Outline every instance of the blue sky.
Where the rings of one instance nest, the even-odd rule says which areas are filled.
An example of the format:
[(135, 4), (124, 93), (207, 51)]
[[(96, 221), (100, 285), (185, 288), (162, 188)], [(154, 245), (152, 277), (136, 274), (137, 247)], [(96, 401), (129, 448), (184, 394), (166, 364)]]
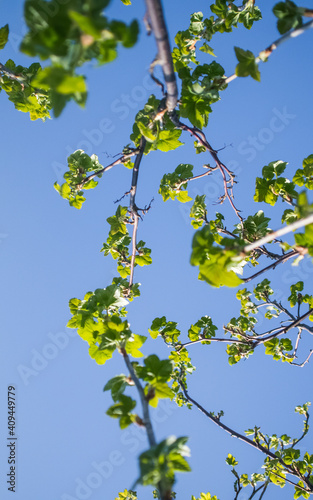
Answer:
[[(146, 37), (143, 28), (138, 44), (131, 50), (121, 49), (116, 61), (100, 68), (86, 65), (89, 96), (85, 110), (71, 103), (59, 118), (42, 123), (30, 121), (28, 115), (17, 111), (1, 92), (1, 138), (2, 190), (0, 199), (1, 305), (2, 314), (1, 357), (0, 468), (2, 475), (0, 498), (12, 498), (3, 479), (8, 471), (6, 440), (6, 411), (7, 385), (14, 385), (17, 389), (18, 480), (15, 500), (113, 500), (119, 491), (130, 487), (137, 476), (137, 455), (148, 447), (145, 437), (137, 427), (131, 427), (121, 432), (116, 421), (104, 415), (111, 398), (101, 390), (109, 378), (126, 370), (118, 356), (104, 366), (99, 366), (89, 357), (87, 344), (65, 326), (69, 318), (68, 300), (109, 284), (115, 274), (115, 262), (99, 253), (108, 231), (106, 219), (116, 211), (114, 203), (130, 187), (130, 172), (119, 165), (104, 175), (97, 189), (89, 193), (81, 211), (71, 208), (53, 189), (54, 181), (61, 182), (68, 154), (80, 148), (97, 155), (104, 166), (128, 143), (134, 116), (152, 92), (159, 93), (147, 76), (147, 69), (156, 53), (154, 39)], [(307, 48), (313, 33), (308, 32), (278, 49), (261, 68), (261, 84), (249, 79), (238, 79), (231, 83), (213, 109), (206, 135), (215, 148), (225, 148), (220, 154), (221, 158), (238, 176), (235, 197), (245, 216), (262, 208), (267, 216), (273, 217), (272, 228), (280, 227), (279, 215), (269, 206), (253, 206), (254, 179), (269, 162), (280, 159), (290, 162), (287, 173), (290, 177), (311, 152), (311, 85), (313, 73)], [(197, 270), (189, 265), (192, 231), (186, 206), (170, 200), (165, 204), (157, 193), (160, 179), (180, 163), (193, 163), (200, 174), (203, 160), (193, 154), (191, 138), (185, 135), (186, 147), (167, 154), (155, 153), (145, 158), (140, 171), (137, 204), (146, 206), (154, 196), (152, 208), (140, 224), (139, 235), (152, 250), (153, 266), (136, 270), (136, 281), (142, 283), (141, 298), (129, 305), (129, 321), (134, 332), (145, 335), (154, 317), (165, 315), (169, 320), (177, 321), (183, 332), (203, 315), (208, 314), (219, 328), (240, 311), (234, 290), (214, 289), (197, 280)], [(230, 368), (223, 346), (192, 346), (192, 359), (198, 368), (189, 381), (190, 394), (210, 411), (225, 410), (224, 422), (240, 432), (257, 424), (267, 433), (283, 432), (296, 437), (302, 430), (301, 417), (294, 415), (294, 407), (312, 399), (312, 362), (301, 370), (266, 358), (261, 349), (248, 360)], [(233, 498), (232, 475), (224, 460), (229, 452), (236, 456), (240, 473), (261, 471), (262, 455), (226, 435), (196, 410), (179, 409), (169, 402), (163, 402), (153, 418), (158, 441), (171, 434), (190, 436), (192, 473), (180, 475), (174, 489), (182, 500), (209, 491), (221, 500)], [(228, 35), (217, 35), (212, 44), (227, 74), (233, 74), (236, 62), (233, 45), (258, 53), (278, 37), (271, 2), (260, 2), (264, 19), (249, 32), (241, 28)], [(10, 24), (10, 42), (1, 54), (1, 63), (12, 57), (16, 63), (28, 65), (33, 61), (17, 51), (24, 32), (22, 1), (0, 3), (1, 25)], [(302, 279), (311, 293), (313, 264), (305, 259), (298, 268), (286, 264), (271, 274), (280, 301), (288, 296), (290, 284)], [(165, 11), (172, 44), (175, 33), (189, 25), (190, 1), (173, 0), (165, 3)], [(128, 9), (115, 0), (107, 14), (125, 20), (144, 17), (143, 2), (136, 1)], [(190, 186), (190, 195), (205, 194), (213, 204), (221, 193), (219, 179), (210, 179)], [(143, 350), (147, 355), (156, 351), (161, 358), (169, 355), (161, 341), (148, 340)], [(272, 486), (268, 490), (266, 499), (292, 498), (292, 493), (288, 486), (283, 490)], [(193, 0), (192, 9), (209, 15), (208, 2)], [(233, 218), (228, 206), (210, 205), (209, 216), (217, 210)], [(302, 357), (309, 348), (309, 340), (303, 338)], [(148, 498), (148, 492), (138, 488), (139, 498)], [(312, 441), (310, 437), (302, 444), (304, 450)], [(245, 490), (239, 499), (249, 498)]]

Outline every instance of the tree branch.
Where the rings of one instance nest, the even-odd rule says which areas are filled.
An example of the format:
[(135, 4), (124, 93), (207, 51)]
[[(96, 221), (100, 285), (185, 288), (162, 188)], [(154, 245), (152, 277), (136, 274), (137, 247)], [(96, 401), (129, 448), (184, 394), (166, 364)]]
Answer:
[[(313, 28), (313, 20), (312, 20), (298, 28), (291, 30), (275, 41), (271, 44), (264, 50), (260, 52), (258, 58), (257, 56), (255, 60), (257, 64), (259, 62), (264, 60), (264, 58), (268, 58), (272, 53), (276, 49), (283, 43), (304, 33), (308, 29)], [(225, 79), (225, 83), (228, 84), (232, 81), (237, 78), (237, 74), (233, 74)], [(312, 12), (310, 9), (307, 9), (308, 14), (312, 14), (306, 17), (313, 17)]]
[(144, 421), (145, 426), (150, 447), (156, 446), (156, 441), (149, 412), (149, 404), (145, 396), (143, 388), (137, 376), (127, 353), (125, 349), (121, 349), (121, 353), (123, 356), (126, 365), (137, 389), (139, 394), (142, 407), (143, 411)]
[[(291, 475), (299, 478), (299, 476), (293, 468), (287, 464), (279, 457), (275, 454), (260, 444), (250, 439), (244, 435), (239, 433), (222, 423), (219, 418), (215, 417), (196, 401), (190, 397), (184, 384), (180, 379), (180, 385), (183, 391), (184, 395), (187, 400), (193, 404), (213, 422), (233, 437), (235, 437), (268, 456), (270, 458), (276, 460), (284, 467), (285, 471)], [(304, 481), (308, 488), (301, 488), (307, 492), (313, 491), (313, 489), (309, 483), (305, 478), (301, 477)], [(290, 482), (287, 478), (286, 477), (286, 481)], [(291, 484), (296, 484), (291, 482)]]
[(109, 170), (115, 166), (119, 164), (125, 163), (127, 160), (138, 153), (138, 149), (134, 149), (131, 153), (125, 154), (107, 166), (96, 172), (88, 176), (84, 179), (83, 179), (81, 183), (76, 186), (78, 190), (82, 189), (84, 185), (94, 178), (103, 173)]
[(139, 169), (146, 143), (144, 136), (141, 136), (139, 148), (136, 158), (133, 170), (131, 187), (130, 192), (130, 200), (129, 211), (133, 221), (132, 246), (132, 250), (130, 270), (131, 270), (129, 282), (129, 287), (131, 287), (133, 283), (134, 272), (136, 252), (137, 252), (136, 246), (137, 232), (138, 228), (139, 216), (136, 205), (135, 200), (136, 196), (138, 179)]
[(307, 363), (308, 363), (310, 358), (313, 353), (313, 350), (311, 349), (309, 354), (305, 360), (301, 363), (297, 363), (293, 362), (289, 363), (292, 365), (297, 366), (301, 368)]
[(298, 327), (301, 322), (304, 319), (312, 314), (313, 314), (313, 309), (312, 307), (309, 311), (298, 318), (289, 325), (283, 328), (276, 333), (273, 334), (261, 339), (262, 340), (257, 340), (255, 341), (257, 345), (255, 347), (266, 342), (271, 339), (281, 335), (282, 334), (286, 333), (293, 328)]
[(171, 51), (168, 34), (163, 13), (162, 5), (160, 0), (145, 0), (147, 9), (148, 16), (150, 20), (150, 24), (156, 40), (158, 51), (158, 61), (162, 68), (167, 91), (166, 102), (166, 106), (169, 113), (173, 112), (177, 105), (178, 93)]
[[(130, 360), (128, 355), (124, 347), (121, 351), (126, 365), (129, 371), (131, 377), (138, 391), (143, 411), (143, 418), (150, 448), (156, 446), (156, 440), (150, 416), (149, 409), (149, 404), (144, 393), (144, 390)], [(158, 485), (161, 500), (167, 500), (170, 498), (168, 491), (164, 492), (164, 488), (161, 482)]]
[(240, 214), (240, 210), (236, 208), (236, 207), (233, 201), (233, 195), (234, 175), (220, 160), (217, 154), (217, 151), (213, 149), (209, 142), (208, 142), (204, 133), (199, 129), (195, 127), (193, 128), (181, 122), (176, 116), (171, 116), (172, 120), (176, 127), (188, 132), (198, 140), (206, 149), (210, 153), (222, 175), (224, 188), (224, 194), (223, 199), (227, 198), (234, 211), (239, 219), (242, 227), (243, 225), (243, 219)]
[(263, 273), (271, 269), (275, 269), (275, 267), (281, 263), (282, 263), (299, 254), (300, 253), (296, 250), (292, 250), (292, 251), (284, 255), (277, 260), (273, 263), (261, 270), (247, 278), (242, 278), (245, 283), (246, 283), (257, 277)]

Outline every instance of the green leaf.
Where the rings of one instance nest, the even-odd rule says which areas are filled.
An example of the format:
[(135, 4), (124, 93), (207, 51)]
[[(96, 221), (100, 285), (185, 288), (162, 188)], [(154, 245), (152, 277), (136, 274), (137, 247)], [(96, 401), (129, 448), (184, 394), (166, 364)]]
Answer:
[[(125, 488), (124, 492), (120, 492), (119, 495), (115, 500), (137, 500), (137, 496), (136, 492), (131, 490), (126, 490)], [(127, 0), (122, 0), (124, 4), (124, 1), (129, 1)]]
[(162, 317), (158, 319), (158, 317), (154, 319), (151, 326), (149, 330), (151, 337), (155, 339), (158, 335), (162, 336), (165, 340), (167, 342), (173, 343), (177, 342), (179, 336), (181, 332), (177, 328), (177, 322), (167, 321), (165, 316)]
[(94, 19), (73, 10), (69, 10), (68, 13), (69, 17), (75, 22), (82, 32), (83, 32), (89, 35), (95, 40), (100, 39), (101, 37), (101, 31), (97, 26), (97, 24)]
[[(310, 493), (308, 492), (303, 491), (303, 489), (305, 486), (303, 482), (304, 481), (299, 481), (297, 485), (295, 487), (294, 499), (298, 499), (298, 498), (302, 497), (306, 499), (309, 499), (310, 497)], [(298, 486), (301, 486), (299, 487), (296, 487)]]
[(134, 415), (130, 412), (134, 409), (136, 405), (136, 401), (130, 397), (123, 394), (118, 397), (118, 402), (113, 405), (107, 410), (106, 414), (113, 418), (118, 418), (119, 422), (120, 428), (123, 429), (127, 427), (132, 423), (134, 419)]
[(9, 26), (7, 23), (6, 25), (0, 28), (0, 50), (4, 48), (8, 40), (9, 32)]
[(109, 359), (111, 359), (114, 351), (117, 348), (113, 346), (108, 346), (104, 349), (100, 350), (98, 346), (94, 344), (94, 345), (90, 346), (89, 350), (89, 354), (91, 358), (95, 360), (97, 364), (102, 365)]
[(277, 27), (280, 34), (283, 34), (292, 29), (302, 26), (302, 17), (304, 9), (300, 8), (292, 1), (287, 0), (284, 2), (279, 2), (273, 7), (273, 11), (274, 15), (278, 18)]
[(187, 438), (183, 437), (177, 438), (171, 435), (170, 437), (161, 442), (140, 455), (139, 459), (140, 469), (140, 475), (136, 482), (145, 485), (150, 485), (158, 487), (158, 483), (162, 483), (167, 489), (171, 489), (174, 482), (174, 475), (175, 471), (182, 472), (190, 471), (191, 470), (189, 465), (184, 457), (189, 455), (189, 450), (185, 445)]
[(202, 129), (208, 125), (208, 115), (212, 110), (208, 100), (198, 96), (194, 95), (189, 95), (182, 98), (180, 105), (180, 112), (181, 116), (189, 119), (192, 124), (198, 128)]
[(238, 47), (234, 47), (237, 59), (238, 59), (239, 63), (236, 67), (236, 75), (240, 77), (244, 77), (251, 76), (254, 80), (260, 81), (261, 79), (260, 73), (258, 68), (258, 64), (256, 63), (256, 59), (253, 53), (248, 50), (246, 51)]
[(203, 52), (213, 56), (216, 57), (216, 55), (214, 53), (213, 49), (206, 43), (204, 43), (200, 48), (199, 50)]
[(130, 383), (129, 379), (124, 375), (118, 375), (109, 380), (105, 386), (104, 387), (103, 391), (107, 391), (110, 390), (111, 392), (112, 397), (113, 401), (117, 401), (119, 398), (121, 394), (123, 394), (125, 389)]
[(138, 127), (141, 133), (145, 138), (147, 141), (153, 143), (157, 138), (153, 134), (149, 128), (145, 126), (142, 122), (138, 121), (137, 124)]
[(205, 226), (204, 228), (196, 232), (193, 238), (192, 247), (192, 252), (190, 260), (191, 265), (199, 266), (199, 275), (198, 279), (203, 280), (215, 287), (225, 286), (234, 287), (242, 283), (242, 281), (233, 270), (238, 264), (243, 261), (242, 257), (238, 256), (238, 252), (219, 245), (215, 245), (215, 238), (209, 227)]
[(233, 467), (237, 465), (238, 463), (238, 461), (230, 454), (229, 453), (226, 459), (226, 463), (229, 465), (233, 466)]
[(256, 180), (256, 186), (255, 190), (254, 201), (259, 202), (264, 202), (274, 206), (278, 198), (278, 195), (273, 193), (273, 191), (269, 182), (262, 178), (257, 177)]
[(172, 150), (174, 150), (180, 146), (184, 144), (177, 139), (181, 136), (182, 131), (180, 130), (163, 130), (159, 132), (156, 144), (155, 145), (155, 149), (165, 152)]
[(54, 66), (50, 66), (45, 68), (37, 74), (37, 76), (33, 79), (32, 84), (33, 86), (48, 90), (52, 89), (59, 93), (63, 95), (69, 95), (77, 93), (82, 94), (86, 94), (87, 90), (85, 81), (84, 76), (72, 75), (67, 71), (63, 68)]
[(133, 334), (128, 340), (126, 344), (126, 352), (132, 356), (136, 358), (144, 357), (143, 356), (143, 354), (139, 350), (147, 339), (147, 338), (148, 337), (135, 334)]

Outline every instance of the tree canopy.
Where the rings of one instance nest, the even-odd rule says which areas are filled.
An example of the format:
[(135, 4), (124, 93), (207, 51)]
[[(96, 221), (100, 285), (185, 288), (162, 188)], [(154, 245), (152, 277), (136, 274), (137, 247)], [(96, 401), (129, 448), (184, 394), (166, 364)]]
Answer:
[[(126, 485), (120, 476), (116, 499), (133, 500), (144, 498), (189, 498), (193, 500), (262, 498), (269, 494), (308, 498), (313, 494), (313, 458), (306, 435), (309, 431), (311, 336), (313, 332), (313, 292), (310, 281), (313, 252), (313, 220), (312, 201), (313, 155), (300, 126), (310, 120), (308, 81), (312, 73), (306, 50), (313, 25), (313, 10), (288, 0), (264, 6), (259, 8), (253, 0), (219, 0), (200, 11), (179, 13), (180, 26), (175, 17), (175, 8), (157, 0), (146, 0), (140, 7), (127, 0), (24, 1), (25, 33), (18, 38), (7, 23), (0, 28), (0, 83), (3, 106), (12, 106), (26, 114), (16, 126), (27, 135), (33, 126), (41, 138), (63, 141), (60, 151), (67, 149), (67, 166), (40, 150), (42, 166), (49, 161), (57, 178), (53, 187), (67, 204), (58, 209), (65, 262), (56, 282), (46, 283), (59, 296), (71, 292), (67, 328), (76, 330), (93, 363), (85, 367), (103, 387), (107, 416), (112, 417), (113, 424), (99, 411), (90, 425), (103, 449), (110, 429), (120, 428), (122, 444), (135, 435), (138, 471)], [(124, 460), (112, 451), (109, 461), (95, 463), (87, 479), (76, 478), (75, 488), (60, 491), (62, 500), (89, 498), (93, 491), (108, 497), (104, 483)], [(50, 212), (38, 168), (26, 164), (21, 175), (11, 163), (14, 178), (20, 174), (26, 189), (37, 189), (39, 200), (34, 206), (34, 219)], [(41, 353), (33, 349), (31, 367), (19, 361), (17, 372), (25, 386), (54, 359), (45, 345)], [(46, 315), (42, 301), (51, 294), (35, 289), (40, 305), (29, 303), (34, 323)], [(56, 354), (69, 342), (67, 334), (50, 335)], [(43, 218), (41, 245), (59, 230)], [(157, 415), (160, 408), (171, 415), (176, 407), (172, 433)], [(82, 138), (73, 149), (65, 137), (71, 124)], [(50, 266), (40, 246), (40, 262), (33, 256), (36, 274)], [(89, 400), (87, 387), (76, 378), (81, 407)], [(224, 459), (231, 475), (214, 462), (228, 448)], [(17, 38), (20, 52), (6, 59), (6, 51), (11, 52)], [(59, 316), (50, 297), (46, 314)], [(118, 122), (108, 118), (104, 105), (109, 105)], [(116, 80), (124, 91), (119, 97), (113, 92)], [(258, 420), (270, 416), (271, 431)], [(295, 409), (298, 419), (291, 422), (286, 415)], [(93, 250), (88, 246), (98, 244), (99, 232), (102, 246)], [(29, 56), (36, 62), (22, 66)], [(238, 439), (235, 447), (227, 434)], [(231, 489), (223, 490), (226, 477)], [(65, 370), (71, 371), (71, 357)], [(28, 276), (29, 287), (36, 287)], [(84, 365), (79, 374), (84, 380)]]

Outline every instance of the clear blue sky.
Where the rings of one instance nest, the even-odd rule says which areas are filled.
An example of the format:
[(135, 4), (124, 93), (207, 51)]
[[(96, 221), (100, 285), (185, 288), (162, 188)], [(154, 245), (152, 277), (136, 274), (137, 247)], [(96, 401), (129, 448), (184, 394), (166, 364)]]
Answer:
[[(128, 143), (134, 116), (152, 91), (158, 93), (147, 77), (147, 68), (156, 54), (155, 41), (142, 30), (138, 44), (131, 50), (121, 49), (117, 60), (99, 69), (90, 64), (84, 70), (88, 80), (89, 96), (85, 110), (69, 104), (60, 118), (43, 123), (30, 121), (28, 115), (16, 111), (2, 91), (1, 96), (1, 162), (0, 233), (1, 327), (0, 498), (6, 500), (14, 495), (7, 491), (6, 402), (8, 384), (17, 386), (18, 482), (14, 500), (113, 500), (119, 491), (130, 487), (137, 476), (137, 455), (147, 447), (145, 436), (134, 426), (121, 432), (116, 421), (104, 415), (112, 400), (102, 389), (109, 378), (126, 370), (118, 356), (104, 366), (99, 366), (89, 357), (87, 344), (65, 326), (69, 318), (68, 300), (110, 283), (115, 273), (114, 261), (99, 253), (108, 231), (106, 220), (116, 209), (114, 201), (130, 188), (130, 172), (119, 165), (104, 175), (97, 189), (87, 193), (87, 201), (80, 211), (68, 206), (53, 189), (54, 181), (61, 182), (68, 154), (79, 148), (98, 155), (104, 166)], [(238, 79), (231, 83), (214, 108), (206, 134), (215, 148), (227, 147), (221, 152), (221, 159), (239, 174), (235, 196), (245, 216), (263, 207), (266, 215), (273, 216), (273, 229), (279, 226), (279, 218), (269, 206), (252, 207), (254, 178), (269, 161), (281, 159), (289, 162), (290, 177), (312, 151), (312, 65), (308, 49), (313, 33), (308, 33), (282, 46), (261, 69), (261, 84), (249, 79)], [(188, 147), (168, 154), (156, 153), (145, 158), (141, 168), (138, 189), (138, 206), (146, 205), (155, 197), (151, 210), (140, 225), (139, 236), (152, 250), (153, 266), (136, 270), (136, 280), (142, 283), (141, 298), (129, 306), (129, 318), (133, 331), (144, 335), (156, 316), (166, 315), (169, 320), (178, 321), (183, 332), (203, 315), (208, 314), (219, 328), (233, 316), (240, 313), (234, 290), (214, 289), (197, 280), (197, 270), (188, 264), (193, 233), (186, 206), (169, 201), (165, 205), (157, 192), (160, 179), (180, 163), (194, 163), (200, 174), (202, 161), (192, 153), (192, 140), (185, 136)], [(257, 424), (266, 432), (299, 435), (302, 429), (302, 418), (294, 414), (294, 407), (312, 399), (312, 363), (301, 370), (266, 358), (261, 349), (247, 361), (230, 368), (222, 345), (193, 346), (192, 356), (197, 369), (189, 381), (190, 394), (210, 411), (224, 410), (226, 423), (240, 432)], [(229, 452), (236, 456), (240, 473), (261, 471), (262, 455), (224, 434), (195, 409), (191, 411), (163, 402), (154, 419), (158, 441), (171, 434), (190, 436), (192, 473), (180, 475), (174, 489), (181, 500), (209, 491), (221, 500), (233, 499), (232, 476), (224, 458)], [(275, 1), (260, 4), (264, 19), (250, 31), (239, 28), (229, 35), (217, 36), (212, 43), (219, 62), (229, 75), (233, 73), (236, 62), (233, 45), (258, 53), (278, 37), (271, 9)], [(0, 3), (1, 25), (10, 23), (10, 42), (1, 54), (2, 64), (10, 57), (17, 63), (29, 65), (32, 61), (17, 51), (24, 30), (22, 1)], [(209, 14), (208, 1), (173, 0), (164, 4), (172, 43), (176, 30), (187, 28), (191, 9)], [(289, 295), (288, 285), (301, 279), (307, 280), (308, 292), (312, 291), (312, 262), (305, 261), (297, 268), (285, 265), (271, 274), (281, 300)], [(132, 9), (115, 0), (108, 13), (114, 18), (143, 18), (144, 1), (134, 0)], [(212, 203), (221, 195), (219, 182), (212, 179), (190, 186), (190, 195), (205, 194)], [(266, 496), (268, 500), (293, 498), (292, 488), (281, 489), (271, 486)], [(163, 343), (148, 340), (144, 348), (145, 355), (155, 351), (163, 358), (169, 354)], [(217, 210), (230, 215), (228, 207), (210, 206), (209, 216)], [(139, 498), (146, 499), (150, 493), (139, 488)], [(239, 499), (249, 498), (245, 490)], [(305, 338), (303, 353), (309, 348)], [(313, 442), (310, 436), (302, 446)]]

